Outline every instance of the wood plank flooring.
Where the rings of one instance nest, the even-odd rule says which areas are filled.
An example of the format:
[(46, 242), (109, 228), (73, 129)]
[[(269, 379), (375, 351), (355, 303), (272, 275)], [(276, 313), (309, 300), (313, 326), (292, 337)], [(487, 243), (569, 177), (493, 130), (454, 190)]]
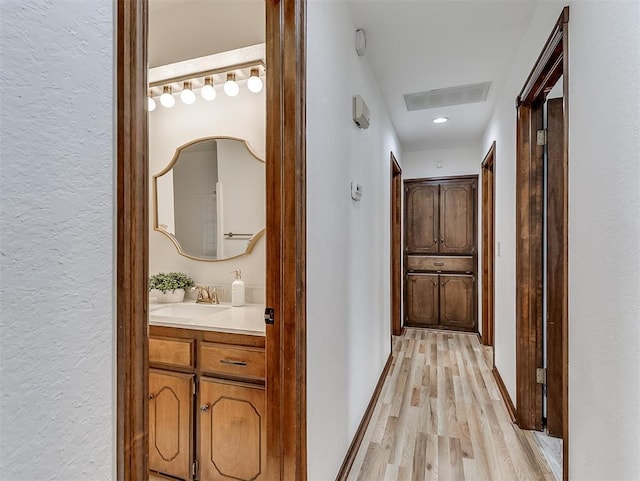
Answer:
[(479, 342), (477, 335), (416, 329), (406, 329), (401, 337), (395, 338), (393, 363), (363, 440), (348, 477), (349, 481), (434, 480), (443, 481), (556, 481), (532, 434), (521, 430), (511, 422), (491, 372), (491, 357)]

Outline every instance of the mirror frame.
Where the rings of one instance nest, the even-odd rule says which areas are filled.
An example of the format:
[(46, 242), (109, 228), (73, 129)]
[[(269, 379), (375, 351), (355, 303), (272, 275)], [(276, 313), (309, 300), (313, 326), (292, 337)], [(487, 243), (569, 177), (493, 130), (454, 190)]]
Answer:
[(255, 234), (250, 240), (244, 252), (233, 256), (220, 259), (213, 259), (198, 257), (184, 252), (180, 243), (174, 235), (158, 226), (158, 190), (157, 186), (158, 178), (169, 172), (175, 165), (182, 151), (190, 146), (199, 142), (211, 140), (232, 140), (242, 142), (245, 146), (250, 154), (258, 161), (265, 164), (265, 160), (258, 156), (245, 139), (229, 136), (210, 136), (194, 139), (178, 147), (168, 165), (160, 172), (153, 176), (153, 209), (154, 217), (153, 226), (154, 230), (162, 233), (170, 239), (176, 248), (179, 254), (193, 260), (207, 262), (220, 262), (239, 258), (251, 254), (257, 243), (266, 234), (266, 227)]

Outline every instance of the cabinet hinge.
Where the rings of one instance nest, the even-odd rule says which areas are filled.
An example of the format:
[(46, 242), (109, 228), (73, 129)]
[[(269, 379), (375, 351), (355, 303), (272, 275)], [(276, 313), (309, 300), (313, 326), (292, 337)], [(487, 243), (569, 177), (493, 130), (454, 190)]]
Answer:
[(547, 129), (537, 130), (537, 144), (538, 146), (542, 146), (547, 145)]
[(192, 475), (194, 479), (196, 479), (198, 475), (199, 465), (198, 460), (195, 460), (192, 464)]
[(536, 371), (536, 380), (537, 384), (547, 384), (547, 369), (545, 368), (537, 368)]
[(196, 396), (198, 392), (198, 382), (197, 378), (194, 378), (193, 383), (193, 395)]

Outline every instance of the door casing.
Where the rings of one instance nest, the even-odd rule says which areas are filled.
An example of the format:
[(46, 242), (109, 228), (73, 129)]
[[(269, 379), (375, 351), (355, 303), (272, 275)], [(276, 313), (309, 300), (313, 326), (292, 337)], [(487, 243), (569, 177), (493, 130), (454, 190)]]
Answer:
[(402, 302), (402, 233), (401, 227), (402, 211), (402, 171), (393, 153), (390, 154), (391, 172), (391, 224), (390, 228), (391, 232), (391, 328), (392, 336), (399, 336), (402, 332), (401, 310)]
[[(267, 88), (267, 303), (275, 312), (275, 323), (266, 328), (267, 358), (267, 479), (306, 479), (306, 323), (305, 268), (306, 254), (305, 85), (306, 54), (305, 47), (306, 17), (306, 0), (266, 0), (267, 64), (269, 68)], [(148, 477), (148, 188), (147, 75), (147, 34), (148, 0), (117, 0), (116, 37), (117, 132), (116, 189), (117, 193), (116, 286), (117, 333), (116, 440), (117, 477), (118, 481), (142, 481)]]
[(481, 165), (482, 189), (482, 312), (482, 344), (489, 346), (494, 346), (495, 340), (494, 324), (495, 308), (495, 260), (494, 256), (495, 248), (495, 155), (496, 143), (494, 140)]
[(543, 129), (543, 105), (547, 95), (562, 76), (563, 81), (564, 131), (564, 151), (562, 155), (562, 187), (557, 192), (562, 222), (562, 261), (558, 264), (563, 271), (558, 275), (561, 279), (562, 345), (563, 479), (568, 481), (568, 254), (568, 135), (569, 129), (568, 106), (569, 101), (568, 42), (569, 7), (565, 6), (517, 99), (516, 198), (516, 417), (518, 425), (524, 429), (542, 430), (542, 385), (536, 382), (536, 369), (543, 367), (542, 291), (543, 287), (543, 185), (544, 149), (537, 141), (537, 131)]

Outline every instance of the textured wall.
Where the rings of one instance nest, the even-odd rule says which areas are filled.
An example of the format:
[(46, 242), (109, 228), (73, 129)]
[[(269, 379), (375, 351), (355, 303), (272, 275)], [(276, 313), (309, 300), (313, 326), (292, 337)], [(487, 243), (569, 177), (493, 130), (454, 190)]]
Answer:
[(105, 0), (56, 2), (4, 0), (0, 3), (0, 79), (2, 83), (0, 106), (0, 260), (2, 272), (0, 280), (0, 479), (11, 481), (63, 480), (68, 481), (107, 480), (114, 478), (114, 260), (114, 167), (113, 2)]
[[(390, 150), (401, 163), (401, 152), (387, 112), (366, 59), (356, 56), (354, 42), (354, 26), (346, 2), (313, 1), (308, 3), (307, 184), (307, 224), (308, 234), (307, 257), (307, 337), (308, 481), (322, 481), (334, 479), (368, 403), (390, 350), (390, 247)], [(368, 130), (360, 130), (352, 120), (352, 97), (361, 94), (371, 110), (371, 124)], [(350, 180), (355, 180), (363, 186), (362, 201), (356, 202), (350, 199)]]
[(569, 382), (570, 476), (574, 481), (640, 480), (640, 374), (640, 184), (640, 3), (634, 0), (610, 2), (572, 1), (569, 28), (569, 313)]

